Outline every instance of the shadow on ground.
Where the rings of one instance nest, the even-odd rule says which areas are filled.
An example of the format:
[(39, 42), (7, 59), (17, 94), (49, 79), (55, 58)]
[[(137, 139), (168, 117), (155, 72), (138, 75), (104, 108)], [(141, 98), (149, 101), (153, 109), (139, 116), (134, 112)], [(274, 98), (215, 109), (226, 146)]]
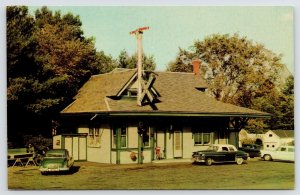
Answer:
[(78, 172), (80, 168), (80, 166), (72, 166), (69, 171), (52, 172), (43, 173), (43, 175), (70, 175), (74, 174)]

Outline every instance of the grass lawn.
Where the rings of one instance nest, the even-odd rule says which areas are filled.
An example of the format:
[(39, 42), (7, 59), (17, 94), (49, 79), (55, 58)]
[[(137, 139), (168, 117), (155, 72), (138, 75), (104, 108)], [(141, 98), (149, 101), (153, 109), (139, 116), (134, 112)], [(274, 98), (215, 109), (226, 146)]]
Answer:
[(70, 174), (54, 174), (42, 176), (37, 167), (31, 166), (25, 168), (21, 167), (8, 167), (8, 188), (11, 189), (100, 189), (294, 189), (295, 174), (294, 163), (276, 162), (269, 162), (256, 159), (250, 159), (247, 163), (242, 165), (230, 164), (218, 164), (210, 166), (200, 165), (194, 165), (190, 163), (149, 164), (137, 165), (110, 165), (86, 162), (76, 162), (74, 171)]

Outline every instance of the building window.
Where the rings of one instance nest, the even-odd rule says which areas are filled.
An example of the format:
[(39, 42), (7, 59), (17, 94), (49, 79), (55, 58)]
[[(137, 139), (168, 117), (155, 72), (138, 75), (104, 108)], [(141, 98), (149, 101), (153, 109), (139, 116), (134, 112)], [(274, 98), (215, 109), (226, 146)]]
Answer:
[(127, 147), (127, 129), (124, 125), (121, 129), (121, 146), (122, 148)]
[(269, 134), (269, 137), (272, 137), (272, 134)]
[(88, 147), (99, 147), (101, 146), (100, 141), (100, 132), (99, 128), (89, 128), (88, 143)]
[[(122, 148), (126, 148), (127, 146), (127, 128), (126, 126), (122, 126), (120, 130), (120, 147)], [(116, 128), (114, 128), (113, 131), (113, 148), (116, 148), (117, 139), (117, 135)]]
[(206, 145), (211, 143), (211, 137), (212, 139), (211, 133), (203, 132), (195, 132), (194, 135), (194, 145)]
[(131, 97), (135, 97), (136, 99), (137, 95), (137, 89), (128, 89), (124, 91), (121, 95), (123, 97), (128, 97), (126, 98)]

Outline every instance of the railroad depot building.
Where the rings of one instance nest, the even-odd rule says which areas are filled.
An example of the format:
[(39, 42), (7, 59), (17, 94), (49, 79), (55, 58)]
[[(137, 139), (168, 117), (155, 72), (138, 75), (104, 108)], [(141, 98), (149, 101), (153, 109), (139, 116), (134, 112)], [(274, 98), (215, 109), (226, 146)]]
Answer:
[(118, 164), (141, 163), (148, 163), (160, 159), (191, 158), (192, 152), (206, 148), (210, 144), (223, 144), (227, 143), (238, 146), (239, 140), (238, 134), (248, 118), (269, 117), (268, 113), (258, 111), (220, 102), (204, 93), (207, 85), (199, 74), (199, 61), (194, 61), (194, 73), (170, 72), (153, 72), (143, 71), (144, 90), (140, 101), (141, 105), (137, 105), (137, 69), (116, 69), (108, 73), (92, 76), (79, 91), (74, 101), (61, 112), (61, 122), (63, 127), (61, 134), (53, 136), (53, 148), (67, 148), (76, 160), (84, 160), (92, 162)]

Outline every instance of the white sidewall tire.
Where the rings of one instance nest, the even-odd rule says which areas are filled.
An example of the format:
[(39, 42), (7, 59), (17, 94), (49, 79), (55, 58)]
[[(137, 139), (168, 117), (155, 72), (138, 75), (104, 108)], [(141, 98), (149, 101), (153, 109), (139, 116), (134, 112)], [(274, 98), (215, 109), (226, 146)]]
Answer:
[(205, 162), (207, 166), (211, 166), (212, 164), (212, 159), (211, 158), (207, 158), (205, 161)]
[(271, 155), (267, 154), (265, 155), (264, 156), (264, 160), (266, 161), (270, 161), (272, 159)]
[(237, 164), (239, 165), (243, 164), (243, 158), (237, 158), (236, 161)]

